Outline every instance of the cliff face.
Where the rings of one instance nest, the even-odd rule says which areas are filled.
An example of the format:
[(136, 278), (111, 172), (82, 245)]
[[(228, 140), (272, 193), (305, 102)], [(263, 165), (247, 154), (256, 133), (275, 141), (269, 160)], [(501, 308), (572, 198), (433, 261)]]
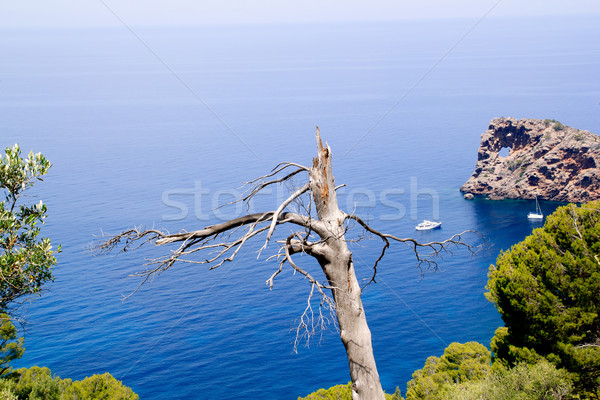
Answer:
[[(459, 189), (463, 192), (477, 196), (486, 196), (494, 200), (509, 199), (532, 199), (536, 197), (545, 200), (580, 203), (600, 199), (600, 137), (587, 131), (580, 130), (565, 126), (556, 121), (548, 120), (498, 118), (492, 120), (487, 130), (482, 136), (475, 171), (469, 180)], [(499, 153), (505, 148), (510, 149), (508, 155), (502, 157)]]

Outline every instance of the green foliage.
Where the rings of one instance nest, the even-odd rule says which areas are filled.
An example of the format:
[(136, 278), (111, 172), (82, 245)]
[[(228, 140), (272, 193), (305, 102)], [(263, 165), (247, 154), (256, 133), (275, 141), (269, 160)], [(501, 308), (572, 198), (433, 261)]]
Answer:
[(5, 376), (11, 372), (10, 361), (21, 358), (24, 352), (23, 341), (22, 337), (17, 339), (17, 331), (10, 318), (6, 313), (2, 313), (0, 316), (1, 327), (0, 325), (0, 336), (1, 340), (0, 345), (0, 377)]
[[(42, 201), (34, 204), (23, 204), (20, 200), (25, 190), (29, 189), (47, 173), (51, 165), (42, 154), (30, 152), (26, 158), (21, 157), (21, 151), (18, 145), (5, 149), (5, 155), (0, 157), (0, 187), (3, 192), (4, 200), (0, 202), (0, 265), (2, 276), (0, 283), (0, 310), (6, 310), (10, 304), (22, 296), (40, 292), (43, 284), (53, 280), (52, 268), (57, 262), (49, 238), (39, 238), (40, 230), (39, 223), (43, 224), (47, 210)], [(108, 399), (136, 400), (140, 398), (131, 390), (109, 374), (97, 375), (73, 382), (69, 379), (64, 380), (52, 375), (47, 367), (34, 367), (10, 372), (9, 361), (20, 358), (24, 351), (22, 338), (16, 339), (16, 329), (6, 313), (2, 313), (0, 331), (2, 341), (0, 351), (0, 399), (57, 400)]]
[(19, 369), (8, 378), (0, 380), (0, 399), (39, 400), (91, 400), (95, 399), (118, 400), (138, 400), (139, 396), (108, 373), (88, 377), (81, 381), (73, 382), (69, 379), (62, 379), (57, 376), (53, 376), (48, 368), (38, 366), (27, 369)]
[(564, 129), (564, 125), (560, 122), (554, 119), (545, 119), (544, 122), (544, 124), (546, 128), (550, 126), (551, 125), (553, 125), (553, 129), (556, 131), (559, 131)]
[(332, 387), (328, 389), (320, 389), (317, 391), (312, 393), (305, 397), (301, 398), (299, 396), (298, 400), (351, 400), (351, 383), (344, 385), (337, 385)]
[(520, 364), (511, 369), (501, 367), (493, 369), (491, 373), (483, 379), (457, 384), (447, 385), (440, 399), (446, 400), (555, 400), (571, 398), (570, 396), (573, 392), (573, 386), (568, 373), (563, 370), (559, 370), (552, 364), (546, 361), (542, 361), (536, 365)]
[(30, 152), (27, 158), (21, 157), (21, 151), (18, 145), (5, 149), (5, 155), (0, 157), (0, 185), (5, 199), (0, 202), (0, 269), (3, 277), (0, 281), (0, 310), (6, 310), (9, 304), (24, 295), (38, 293), (44, 283), (53, 279), (51, 268), (57, 263), (49, 238), (38, 238), (40, 231), (38, 224), (43, 222), (46, 217), (46, 207), (41, 200), (34, 204), (21, 204), (20, 200), (24, 191), (32, 187), (37, 180), (42, 180), (42, 176), (46, 174), (51, 166), (41, 153)]
[(75, 381), (65, 392), (63, 399), (108, 399), (131, 400), (136, 400), (140, 397), (129, 388), (123, 385), (121, 381), (116, 380), (113, 376), (108, 373), (100, 375), (95, 375), (88, 377), (81, 381)]
[(13, 394), (19, 399), (40, 400), (59, 400), (61, 393), (64, 389), (65, 381), (61, 381), (59, 377), (53, 377), (49, 369), (45, 367), (40, 368), (36, 366), (28, 369), (19, 369), (8, 379), (2, 379), (1, 384), (3, 389), (8, 391)]
[(556, 131), (561, 131), (565, 128), (564, 126), (561, 122), (557, 121), (556, 121), (553, 128)]
[(521, 362), (534, 364), (543, 358), (573, 373), (577, 390), (584, 398), (597, 396), (600, 386), (600, 284), (600, 200), (578, 207), (571, 204), (557, 209), (555, 213), (548, 217), (543, 228), (535, 229), (531, 235), (499, 256), (496, 265), (490, 267), (487, 298), (496, 305), (507, 327), (498, 329), (491, 345), (496, 360), (511, 367)]
[(397, 386), (394, 393), (392, 394), (385, 394), (385, 396), (386, 400), (404, 400), (404, 399), (401, 395), (401, 391), (399, 387)]
[(449, 384), (481, 379), (487, 375), (491, 368), (491, 354), (489, 350), (479, 343), (475, 342), (470, 342), (463, 344), (457, 343), (453, 343), (448, 346), (441, 357), (432, 356), (427, 359), (423, 368), (414, 372), (412, 380), (407, 383), (407, 400), (420, 399), (439, 399), (444, 390), (444, 386)]
[(507, 161), (507, 168), (512, 172), (519, 168), (519, 166), (523, 172), (526, 168), (526, 166), (522, 166), (522, 165), (524, 161), (522, 158), (519, 158), (519, 159)]
[(4, 388), (5, 389), (0, 389), (0, 399), (3, 400), (18, 400), (18, 398), (10, 389)]
[[(351, 382), (345, 385), (337, 385), (332, 387), (328, 389), (320, 389), (317, 391), (312, 393), (305, 397), (299, 397), (298, 400), (351, 400), (351, 395), (352, 391)], [(398, 386), (393, 394), (385, 394), (386, 400), (403, 400), (399, 387)]]
[(560, 122), (554, 119), (545, 119), (544, 122), (545, 127), (547, 128), (551, 125), (553, 125), (553, 130), (557, 131), (561, 131), (564, 130), (565, 126)]

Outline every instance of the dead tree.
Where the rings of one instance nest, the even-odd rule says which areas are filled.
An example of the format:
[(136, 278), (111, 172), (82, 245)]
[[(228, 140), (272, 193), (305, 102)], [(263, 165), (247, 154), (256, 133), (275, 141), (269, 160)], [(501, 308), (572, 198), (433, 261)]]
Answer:
[[(278, 267), (266, 281), (269, 287), (273, 287), (275, 279), (286, 264), (306, 278), (310, 286), (308, 305), (298, 324), (296, 344), (301, 330), (306, 329), (308, 333), (310, 323), (325, 318), (322, 310), (334, 310), (339, 328), (339, 334), (347, 353), (352, 384), (352, 398), (364, 400), (385, 399), (374, 359), (370, 332), (361, 299), (362, 290), (355, 273), (355, 268), (345, 235), (350, 222), (360, 225), (364, 230), (382, 240), (382, 251), (372, 267), (373, 271), (369, 283), (375, 281), (378, 266), (391, 242), (400, 242), (409, 245), (414, 252), (419, 266), (434, 267), (438, 266), (432, 258), (454, 245), (472, 248), (461, 240), (462, 233), (440, 242), (420, 243), (411, 238), (402, 238), (375, 230), (359, 217), (339, 210), (331, 162), (332, 156), (330, 146), (323, 146), (317, 127), (318, 154), (310, 168), (291, 162), (279, 164), (268, 174), (249, 182), (250, 188), (241, 201), (248, 202), (258, 193), (269, 186), (283, 183), (302, 173), (308, 173), (308, 182), (294, 192), (273, 211), (249, 214), (196, 231), (171, 234), (154, 229), (146, 230), (135, 228), (111, 237), (99, 246), (100, 250), (108, 251), (120, 246), (123, 252), (149, 242), (159, 246), (178, 243), (180, 245), (163, 258), (152, 260), (148, 263), (149, 269), (135, 275), (142, 278), (141, 286), (151, 277), (168, 269), (177, 262), (211, 265), (210, 269), (218, 268), (226, 262), (232, 261), (248, 240), (259, 235), (265, 235), (265, 241), (261, 251), (265, 249), (278, 225), (289, 224), (297, 226), (298, 230), (279, 242), (279, 252), (272, 256), (278, 260)], [(303, 253), (316, 258), (326, 278), (320, 281), (295, 263), (293, 255)], [(287, 212), (286, 208), (308, 191), (312, 194), (312, 205), (305, 207), (306, 213)], [(318, 317), (312, 318), (313, 312), (310, 299), (317, 293), (321, 298)], [(313, 218), (309, 211), (313, 205), (319, 218)], [(210, 254), (202, 257), (199, 253)]]

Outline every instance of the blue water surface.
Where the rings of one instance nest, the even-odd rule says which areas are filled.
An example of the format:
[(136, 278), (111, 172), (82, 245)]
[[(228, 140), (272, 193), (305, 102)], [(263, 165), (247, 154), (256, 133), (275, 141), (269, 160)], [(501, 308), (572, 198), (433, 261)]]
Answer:
[[(278, 250), (274, 242), (256, 259), (262, 240), (252, 241), (234, 262), (212, 271), (201, 265), (179, 264), (122, 301), (140, 282), (127, 276), (143, 269), (145, 259), (166, 254), (170, 249), (150, 249), (98, 257), (88, 249), (102, 232), (115, 233), (134, 225), (191, 231), (245, 212), (235, 205), (212, 211), (215, 206), (239, 198), (241, 183), (264, 174), (282, 160), (309, 165), (315, 153), (315, 124), (332, 148), (336, 183), (348, 185), (340, 190), (340, 204), (347, 212), (354, 211), (379, 230), (424, 241), (441, 240), (464, 230), (477, 230), (487, 241), (475, 255), (460, 249), (439, 259), (438, 270), (422, 274), (409, 247), (394, 244), (379, 267), (378, 282), (367, 287), (363, 296), (382, 384), (388, 393), (405, 384), (430, 355), (440, 355), (450, 342), (478, 341), (487, 345), (502, 320), (484, 296), (487, 272), (500, 251), (523, 239), (536, 226), (524, 217), (535, 205), (526, 201), (464, 200), (458, 190), (474, 170), (480, 135), (493, 117), (552, 118), (580, 129), (600, 132), (600, 29), (593, 19), (487, 19), (471, 30), (476, 20), (428, 21), (394, 23), (248, 26), (173, 28), (95, 29), (63, 30), (0, 30), (0, 145), (20, 143), (24, 150), (42, 151), (55, 165), (30, 195), (47, 203), (50, 214), (43, 232), (63, 248), (50, 289), (27, 306), (26, 353), (17, 366), (44, 365), (62, 377), (79, 378), (108, 371), (146, 399), (289, 399), (350, 380), (344, 349), (333, 326), (293, 352), (294, 330), (310, 289), (306, 281), (284, 269), (271, 292), (264, 282), (277, 269), (277, 262), (265, 260)], [(367, 238), (351, 245), (360, 279), (367, 279), (381, 248), (380, 240)], [(273, 209), (289, 188), (285, 187), (256, 199), (256, 210)], [(442, 230), (416, 233), (414, 225), (427, 217), (443, 220)], [(301, 256), (296, 261), (322, 279), (315, 261)], [(542, 203), (544, 214), (550, 214), (558, 204)], [(280, 235), (289, 234), (291, 228), (281, 227)], [(352, 238), (363, 233), (356, 227)]]

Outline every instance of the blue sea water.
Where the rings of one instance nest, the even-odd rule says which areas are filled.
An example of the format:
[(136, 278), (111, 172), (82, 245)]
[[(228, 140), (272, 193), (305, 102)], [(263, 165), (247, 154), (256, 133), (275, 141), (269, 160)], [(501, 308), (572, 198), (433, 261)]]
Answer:
[[(305, 306), (309, 285), (286, 270), (270, 292), (264, 282), (278, 266), (264, 260), (277, 249), (274, 243), (256, 260), (260, 241), (252, 242), (236, 261), (211, 272), (204, 266), (178, 264), (123, 301), (140, 281), (127, 276), (142, 269), (145, 259), (165, 253), (168, 249), (145, 249), (115, 256), (97, 256), (88, 249), (102, 232), (115, 233), (135, 225), (194, 230), (244, 212), (234, 206), (211, 211), (215, 206), (239, 197), (241, 183), (264, 174), (282, 160), (309, 164), (315, 153), (315, 124), (333, 150), (335, 182), (348, 185), (340, 190), (340, 205), (368, 220), (376, 229), (425, 241), (439, 240), (466, 229), (478, 230), (487, 241), (475, 255), (459, 250), (440, 258), (438, 271), (421, 274), (408, 247), (394, 245), (379, 268), (378, 283), (366, 288), (363, 297), (382, 383), (388, 393), (404, 385), (429, 355), (440, 355), (450, 342), (478, 341), (487, 345), (502, 320), (484, 296), (487, 272), (500, 250), (509, 248), (539, 226), (524, 218), (534, 205), (525, 201), (465, 201), (457, 190), (473, 171), (480, 135), (493, 117), (552, 118), (577, 128), (600, 132), (600, 28), (592, 18), (487, 19), (475, 26), (476, 20), (428, 21), (388, 23), (162, 28), (52, 30), (0, 30), (0, 145), (20, 144), (24, 150), (42, 151), (55, 165), (30, 195), (47, 203), (50, 214), (43, 232), (63, 248), (50, 290), (27, 305), (26, 353), (17, 366), (45, 365), (58, 375), (75, 379), (108, 371), (146, 399), (289, 399), (350, 380), (344, 349), (334, 329), (326, 330), (293, 353), (294, 327)], [(352, 246), (360, 279), (368, 278), (381, 246), (376, 239), (366, 239)], [(415, 233), (414, 226), (419, 220), (436, 217), (444, 222), (441, 230)], [(256, 210), (272, 209), (284, 193), (275, 189), (255, 203)], [(318, 267), (306, 256), (297, 261), (317, 275)], [(544, 214), (550, 214), (558, 204), (542, 203)]]

